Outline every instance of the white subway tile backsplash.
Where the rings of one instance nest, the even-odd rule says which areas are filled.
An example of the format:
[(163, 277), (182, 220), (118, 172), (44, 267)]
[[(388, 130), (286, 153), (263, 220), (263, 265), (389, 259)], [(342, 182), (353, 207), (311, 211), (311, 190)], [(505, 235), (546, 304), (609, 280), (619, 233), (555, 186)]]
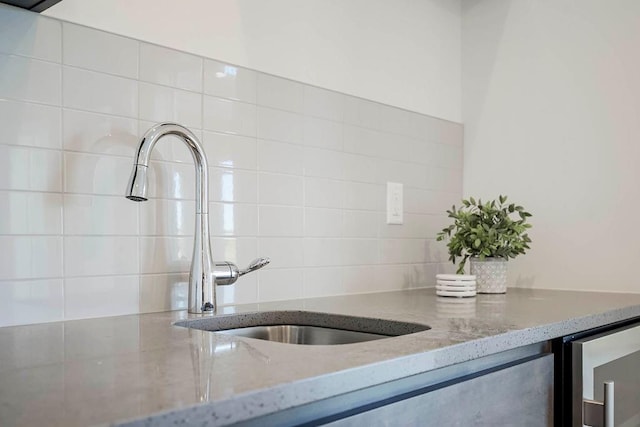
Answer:
[(97, 31), (91, 28), (64, 22), (63, 27), (63, 64), (131, 78), (138, 78), (138, 42), (132, 39), (105, 32)]
[[(430, 279), (425, 274), (426, 270), (424, 266), (429, 264), (414, 263), (412, 264), (393, 264), (379, 265), (375, 267), (377, 286), (383, 286), (389, 290), (413, 289), (414, 288), (423, 287), (425, 282)], [(433, 277), (432, 273), (429, 277)]]
[(271, 260), (270, 268), (289, 268), (302, 267), (304, 264), (304, 242), (302, 238), (263, 237), (258, 240), (258, 250), (257, 252), (259, 256), (268, 256)]
[(445, 120), (437, 119), (429, 117), (434, 125), (429, 127), (429, 133), (431, 141), (438, 143), (458, 146), (462, 146), (463, 136), (463, 127), (456, 123), (450, 122)]
[(287, 205), (300, 206), (303, 204), (303, 178), (299, 176), (285, 175), (265, 173), (258, 174), (258, 203), (263, 204)]
[(363, 99), (360, 99), (358, 103), (359, 117), (359, 124), (364, 127), (386, 131), (390, 130), (385, 125), (385, 106), (376, 102)]
[[(64, 158), (65, 167), (64, 170), (64, 191), (70, 193), (76, 193), (102, 195), (123, 196), (132, 166), (132, 160), (124, 157), (101, 156), (92, 154), (66, 152)], [(150, 185), (154, 187), (155, 181), (150, 180)]]
[(192, 91), (202, 92), (202, 81), (203, 59), (200, 57), (171, 49), (142, 42), (140, 45), (139, 74), (140, 80)]
[(337, 151), (314, 148), (308, 147), (304, 147), (304, 172), (305, 176), (310, 176), (324, 178), (344, 179), (345, 154)]
[(442, 144), (433, 144), (433, 150), (434, 150), (432, 162), (431, 164), (438, 167), (452, 168), (457, 169), (462, 169), (463, 165), (463, 156), (462, 147), (456, 145)]
[(395, 278), (389, 283), (381, 283), (381, 280), (376, 275), (377, 266), (373, 267), (369, 266), (346, 266), (341, 269), (343, 288), (342, 292), (349, 293), (363, 293), (384, 290), (389, 290), (391, 285), (399, 279)]
[(133, 119), (89, 112), (63, 109), (63, 142), (65, 150), (89, 153), (125, 156), (132, 158), (138, 143), (138, 121)]
[(436, 191), (451, 193), (461, 194), (462, 190), (462, 169), (453, 168), (430, 167), (427, 171), (427, 181), (426, 188)]
[(444, 192), (438, 191), (407, 188), (405, 191), (404, 208), (406, 213), (425, 214), (443, 214), (454, 205), (460, 203), (461, 195), (459, 192)]
[(378, 237), (378, 223), (380, 219), (378, 213), (373, 211), (366, 211), (344, 210), (342, 220), (342, 234), (345, 237), (374, 238)]
[(202, 95), (195, 93), (149, 83), (139, 82), (139, 115), (140, 119), (154, 122), (173, 122), (182, 124), (190, 128), (202, 128)]
[(452, 206), (449, 204), (439, 205), (438, 200), (440, 193), (430, 190), (411, 188), (406, 188), (404, 191), (404, 203), (403, 207), (405, 213), (413, 213), (424, 214), (429, 213), (444, 212)]
[(257, 73), (256, 71), (208, 59), (204, 60), (204, 93), (218, 97), (227, 98), (252, 103), (256, 103), (256, 85)]
[(379, 260), (379, 239), (343, 239), (342, 244), (342, 265), (376, 265)]
[(61, 140), (61, 108), (55, 107), (0, 99), (0, 115), (2, 126), (2, 133), (0, 137), (0, 144), (17, 145), (56, 149), (60, 149), (62, 145)]
[(266, 237), (299, 237), (303, 236), (303, 209), (298, 207), (276, 206), (267, 206), (261, 205), (259, 208), (259, 235)]
[(256, 137), (256, 106), (252, 104), (236, 101), (213, 97), (205, 95), (203, 103), (203, 127), (205, 130), (222, 132)]
[[(242, 268), (259, 255), (272, 258), (269, 266), (231, 286), (217, 288), (219, 305), (410, 288), (434, 284), (434, 273), (452, 271), (444, 246), (435, 243), (434, 236), (448, 221), (444, 213), (462, 194), (462, 125), (178, 51), (25, 12), (0, 7), (0, 125), (5, 130), (0, 139), (0, 313), (0, 326), (33, 322), (182, 309), (187, 307), (189, 271), (192, 257), (195, 216), (195, 172), (189, 148), (175, 136), (162, 137), (151, 155), (147, 203), (134, 203), (123, 197), (140, 137), (158, 121), (177, 121), (189, 127), (204, 145), (209, 164), (209, 217), (213, 258), (233, 262)], [(405, 223), (397, 227), (385, 224), (386, 181), (404, 183)]]
[(371, 156), (381, 156), (384, 151), (392, 151), (396, 145), (392, 143), (392, 135), (375, 130), (352, 125), (344, 124), (343, 129), (344, 151), (347, 152), (361, 154)]
[(108, 236), (64, 236), (64, 271), (66, 277), (110, 275), (125, 275), (138, 274), (138, 237)]
[(406, 111), (387, 105), (382, 105), (382, 120), (380, 124), (380, 127), (389, 132), (400, 135), (411, 136), (411, 131), (409, 130), (411, 123), (411, 117)]
[(0, 98), (7, 98), (17, 100), (35, 102), (59, 106), (62, 98), (61, 77), (61, 65), (53, 63), (11, 55), (0, 54), (0, 89)]
[(135, 118), (138, 116), (138, 82), (134, 80), (66, 66), (63, 69), (63, 105), (68, 108), (116, 115)]
[(244, 277), (241, 283), (238, 282), (234, 285), (228, 286), (218, 286), (216, 290), (217, 294), (217, 301), (219, 306), (241, 304), (258, 303), (258, 275), (249, 275)]
[(188, 290), (189, 276), (185, 273), (179, 273), (177, 274), (166, 274), (148, 275), (140, 276), (139, 283), (139, 312), (144, 313), (174, 310), (183, 310), (187, 309), (188, 301)]
[[(148, 173), (148, 193), (149, 197), (157, 198), (184, 199), (195, 200), (195, 172), (193, 164), (152, 161), (149, 166)], [(119, 189), (121, 195), (126, 186), (132, 165), (132, 161), (128, 159), (128, 172), (117, 176), (123, 179)]]
[(342, 277), (342, 267), (305, 267), (303, 277), (304, 284), (303, 293), (305, 298), (319, 297), (344, 294), (344, 287)]
[(70, 194), (64, 194), (64, 231), (65, 235), (138, 235), (138, 204), (126, 199), (122, 196), (118, 197), (112, 196), (97, 196)]
[(404, 160), (412, 162), (419, 163), (428, 167), (438, 161), (435, 144), (424, 140), (413, 138), (407, 138), (409, 151), (412, 155), (399, 160)]
[(264, 269), (258, 272), (258, 301), (263, 302), (288, 299), (298, 299), (303, 297), (303, 269)]
[[(179, 273), (189, 271), (192, 256), (193, 246), (193, 236), (185, 237), (166, 237), (139, 237), (139, 252), (136, 253), (136, 262), (139, 254), (139, 272), (142, 274), (157, 273)], [(136, 245), (133, 249), (137, 249)]]
[(304, 156), (304, 149), (300, 146), (280, 142), (263, 140), (257, 140), (258, 152), (258, 171), (273, 172), (300, 175), (302, 175), (304, 170), (303, 162)]
[(203, 141), (207, 154), (210, 166), (215, 166), (229, 168), (248, 169), (257, 170), (257, 141), (253, 138), (228, 134), (204, 131)]
[(237, 264), (241, 269), (249, 265), (250, 262), (257, 258), (257, 239), (254, 237), (216, 237), (211, 239), (212, 252), (215, 260), (225, 260)]
[(304, 117), (304, 145), (334, 150), (343, 150), (343, 125), (337, 122), (311, 117)]
[(343, 153), (342, 162), (343, 174), (343, 178), (349, 181), (375, 183), (376, 181), (377, 168), (376, 159), (371, 157), (348, 153)]
[(64, 282), (64, 303), (65, 319), (74, 319), (132, 314), (139, 312), (139, 301), (138, 276), (106, 276), (104, 277), (93, 277), (67, 278)]
[(384, 264), (420, 263), (427, 262), (427, 239), (379, 239), (380, 255), (380, 262)]
[[(435, 239), (435, 236), (444, 228), (450, 225), (451, 221), (449, 217), (444, 213), (442, 213), (446, 211), (442, 211), (435, 215), (431, 215), (424, 217), (426, 221), (425, 223), (421, 225), (421, 229), (424, 230), (424, 236)], [(450, 209), (450, 206), (447, 208)]]
[(334, 266), (344, 265), (344, 251), (343, 240), (338, 238), (322, 238), (304, 237), (304, 263), (305, 267)]
[(305, 208), (304, 212), (305, 216), (304, 223), (304, 232), (305, 236), (314, 237), (340, 237), (342, 234), (342, 210), (338, 209), (312, 208)]
[(341, 122), (344, 118), (345, 102), (346, 96), (341, 93), (306, 85), (304, 87), (304, 115)]
[(416, 113), (410, 113), (408, 129), (409, 136), (414, 138), (431, 142), (434, 142), (433, 134), (435, 128), (440, 120), (433, 117), (428, 116)]
[(61, 62), (61, 22), (53, 19), (48, 19), (21, 9), (2, 6), (2, 10), (0, 14), (0, 53), (13, 54), (55, 62)]
[(407, 187), (430, 188), (428, 175), (431, 168), (428, 168), (423, 165), (415, 163), (401, 162), (393, 160), (383, 159), (376, 159), (377, 181), (380, 185), (390, 181), (402, 183)]
[(213, 236), (256, 236), (258, 233), (258, 209), (256, 205), (252, 204), (228, 203), (210, 203), (209, 212), (209, 217), (211, 232)]
[(43, 234), (58, 235), (62, 234), (62, 213), (63, 209), (62, 196), (58, 194), (15, 191), (0, 191), (0, 231), (0, 235)]
[(63, 279), (47, 279), (45, 280), (15, 281), (0, 281), (0, 325), (7, 326), (59, 321), (64, 320)]
[(360, 125), (360, 114), (359, 107), (360, 99), (352, 96), (344, 95), (344, 102), (343, 121), (345, 124), (356, 125)]
[(386, 201), (386, 186), (374, 184), (354, 182), (345, 182), (343, 186), (343, 208), (348, 209), (368, 210), (375, 211), (384, 209), (384, 204)]
[[(149, 200), (143, 203), (137, 203), (124, 199), (130, 205), (130, 209), (137, 206), (139, 217), (138, 222), (141, 236), (192, 236), (195, 228), (195, 203), (190, 200), (176, 200), (154, 199)], [(134, 222), (134, 218), (129, 217), (127, 221)]]
[[(403, 224), (402, 226), (386, 224), (386, 213), (382, 212), (379, 215), (378, 224), (380, 225), (379, 230), (379, 237), (384, 238), (435, 238), (436, 233), (432, 233), (429, 228), (429, 224), (434, 222), (433, 216), (431, 215), (404, 213), (403, 218)], [(440, 225), (440, 222), (435, 223)]]
[(340, 208), (343, 206), (344, 182), (326, 178), (304, 177), (304, 187), (305, 206), (311, 207)]
[(257, 104), (259, 105), (295, 112), (302, 112), (303, 108), (304, 85), (298, 82), (262, 73), (258, 73), (257, 78)]
[(258, 174), (252, 171), (212, 168), (210, 168), (210, 197), (212, 201), (221, 202), (233, 202), (256, 203), (258, 196)]
[(47, 278), (55, 278), (63, 276), (62, 262), (63, 256), (61, 236), (0, 236), (0, 253), (4, 254), (0, 258), (0, 280)]
[(258, 138), (298, 144), (302, 144), (304, 137), (304, 121), (302, 115), (290, 112), (258, 106), (257, 109), (257, 134)]
[(61, 153), (57, 151), (34, 148), (0, 145), (0, 189), (11, 190), (23, 190), (53, 192), (59, 192), (62, 188), (62, 166)]

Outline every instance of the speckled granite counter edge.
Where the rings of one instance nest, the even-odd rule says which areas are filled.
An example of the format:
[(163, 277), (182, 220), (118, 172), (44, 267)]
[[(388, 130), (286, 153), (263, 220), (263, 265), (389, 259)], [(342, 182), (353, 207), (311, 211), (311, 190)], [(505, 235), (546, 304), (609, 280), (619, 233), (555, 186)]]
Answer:
[(626, 320), (640, 316), (640, 305), (617, 309), (558, 322), (504, 333), (414, 354), (318, 376), (238, 395), (231, 398), (158, 413), (134, 420), (115, 422), (113, 426), (144, 427), (186, 424), (228, 425), (341, 394), (398, 379), (528, 345), (537, 343)]

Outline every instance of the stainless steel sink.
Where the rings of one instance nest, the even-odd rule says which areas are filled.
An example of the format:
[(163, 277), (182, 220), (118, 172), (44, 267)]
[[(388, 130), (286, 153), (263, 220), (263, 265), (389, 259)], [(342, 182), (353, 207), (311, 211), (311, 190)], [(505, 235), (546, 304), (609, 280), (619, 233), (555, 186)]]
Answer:
[(429, 326), (421, 324), (381, 319), (350, 316), (316, 312), (300, 311), (270, 311), (216, 316), (205, 318), (192, 319), (176, 322), (174, 325), (231, 335), (290, 344), (317, 345), (332, 345), (356, 343), (399, 336), (429, 330)]
[(271, 326), (258, 326), (220, 331), (220, 333), (259, 339), (290, 344), (323, 345), (335, 345), (369, 341), (389, 337), (386, 335), (376, 334), (322, 327), (298, 325), (275, 325)]

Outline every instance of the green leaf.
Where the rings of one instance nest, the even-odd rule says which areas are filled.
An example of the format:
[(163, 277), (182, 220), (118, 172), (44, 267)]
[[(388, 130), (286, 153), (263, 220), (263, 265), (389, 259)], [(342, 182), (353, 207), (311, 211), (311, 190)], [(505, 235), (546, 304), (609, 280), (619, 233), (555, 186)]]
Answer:
[(436, 241), (446, 241), (450, 261), (458, 265), (458, 271), (463, 273), (465, 264), (469, 256), (488, 257), (502, 257), (506, 259), (513, 258), (520, 254), (524, 254), (529, 248), (531, 240), (526, 231), (533, 226), (526, 221), (532, 215), (525, 211), (523, 207), (513, 203), (505, 205), (508, 196), (500, 195), (498, 199), (485, 202), (472, 197), (462, 200), (462, 205), (458, 210), (454, 204), (450, 210), (446, 211), (452, 223), (436, 234)]

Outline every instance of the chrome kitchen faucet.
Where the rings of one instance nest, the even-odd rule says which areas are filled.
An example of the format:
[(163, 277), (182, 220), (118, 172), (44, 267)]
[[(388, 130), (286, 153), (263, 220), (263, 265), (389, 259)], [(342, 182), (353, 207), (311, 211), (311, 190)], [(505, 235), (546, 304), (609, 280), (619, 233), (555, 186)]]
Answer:
[(241, 276), (265, 266), (271, 261), (267, 258), (259, 258), (251, 262), (246, 270), (239, 270), (235, 264), (226, 261), (220, 262), (212, 262), (208, 214), (208, 164), (203, 146), (192, 132), (184, 126), (173, 123), (161, 123), (154, 126), (146, 132), (140, 142), (135, 155), (133, 168), (126, 191), (126, 198), (138, 202), (147, 201), (147, 176), (150, 154), (158, 140), (167, 135), (173, 135), (179, 137), (188, 147), (193, 157), (196, 171), (196, 223), (193, 255), (190, 272), (188, 312), (197, 314), (214, 313), (217, 309), (215, 285), (231, 285)]

